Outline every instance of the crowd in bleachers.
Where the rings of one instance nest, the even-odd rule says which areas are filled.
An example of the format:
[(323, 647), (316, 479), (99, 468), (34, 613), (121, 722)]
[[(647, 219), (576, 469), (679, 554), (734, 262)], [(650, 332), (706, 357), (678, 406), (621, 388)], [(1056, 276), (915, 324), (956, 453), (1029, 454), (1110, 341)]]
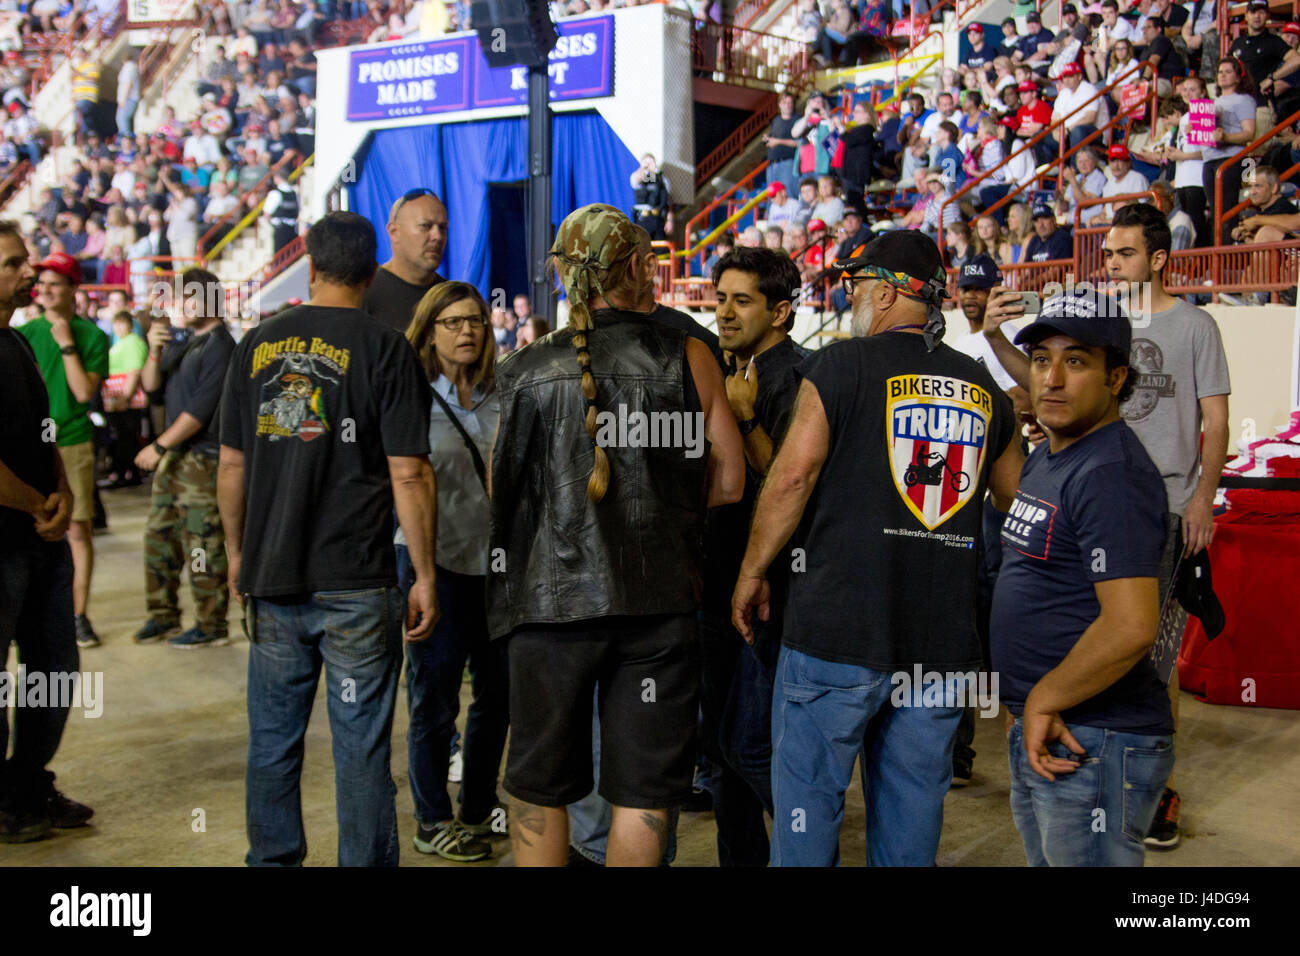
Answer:
[[(873, 232), (897, 228), (921, 230), (942, 243), (953, 269), (972, 256), (987, 252), (1000, 266), (1071, 258), (1074, 225), (1103, 226), (1129, 201), (1154, 201), (1170, 220), (1176, 249), (1289, 239), (1300, 232), (1300, 220), (1285, 173), (1300, 160), (1300, 129), (1286, 127), (1244, 159), (1226, 160), (1300, 108), (1300, 23), (1271, 23), (1264, 0), (1249, 2), (1229, 57), (1219, 58), (1215, 4), (1162, 0), (1106, 0), (1083, 11), (1066, 2), (1058, 30), (1047, 29), (1036, 11), (1002, 21), (1000, 39), (991, 38), (992, 26), (970, 21), (963, 32), (959, 65), (891, 96), (852, 86), (810, 95), (800, 109), (793, 96), (785, 96), (767, 134), (767, 184), (779, 184), (777, 196), (757, 209), (753, 234), (739, 233), (740, 244), (781, 246), (806, 257), (811, 225), (843, 255)], [(1214, 145), (1193, 145), (1190, 102), (1211, 101)], [(1222, 176), (1222, 212), (1248, 199), (1244, 211), (1224, 218), (1221, 235), (1214, 236), (1216, 172)], [(810, 25), (817, 15), (816, 0), (801, 0)], [(1138, 199), (1099, 200), (1155, 191)], [(707, 262), (700, 262), (697, 274), (708, 276)]]

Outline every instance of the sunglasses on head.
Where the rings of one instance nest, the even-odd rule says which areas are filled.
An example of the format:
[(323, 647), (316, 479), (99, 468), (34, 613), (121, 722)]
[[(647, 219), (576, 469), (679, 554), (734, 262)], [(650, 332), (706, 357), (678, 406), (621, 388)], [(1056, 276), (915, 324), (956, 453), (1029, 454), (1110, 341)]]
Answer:
[(401, 195), (393, 208), (390, 218), (390, 222), (395, 220), (402, 207), (408, 202), (414, 199), (424, 196), (432, 196), (436, 198), (437, 194), (433, 190), (426, 187), (417, 187), (409, 190)]

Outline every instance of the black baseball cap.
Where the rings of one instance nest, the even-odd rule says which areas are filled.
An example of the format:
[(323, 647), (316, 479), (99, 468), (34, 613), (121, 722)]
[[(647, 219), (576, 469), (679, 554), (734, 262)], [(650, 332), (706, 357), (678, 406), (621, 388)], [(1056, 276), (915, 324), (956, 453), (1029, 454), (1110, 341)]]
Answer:
[(1053, 296), (1045, 301), (1033, 322), (1025, 326), (1015, 337), (1015, 345), (1033, 345), (1053, 335), (1065, 335), (1088, 347), (1115, 348), (1127, 357), (1131, 350), (1132, 331), (1129, 317), (1118, 301), (1110, 295), (1085, 287)]
[(1078, 11), (1074, 3), (1065, 3), (1062, 8), (1062, 14), (1069, 12), (1075, 13), (1077, 15)]
[(1251, 0), (1247, 5), (1247, 11), (1252, 10), (1261, 9), (1267, 11), (1270, 9), (1269, 4), (1266, 0)]
[(1055, 214), (1050, 206), (1041, 203), (1034, 206), (1033, 205), (1031, 219), (1044, 218), (1050, 218), (1055, 219)]
[(993, 259), (988, 254), (979, 254), (961, 267), (957, 282), (958, 289), (975, 288), (990, 289), (1000, 284), (1001, 279), (999, 270)]
[(893, 273), (907, 276), (921, 283), (927, 283), (939, 277), (947, 277), (938, 247), (933, 240), (919, 231), (909, 230), (893, 230), (880, 235), (856, 250), (854, 255), (834, 263), (832, 269), (851, 273), (868, 266), (876, 266)]
[(1032, 10), (1025, 15), (1026, 22), (1036, 22), (1041, 23), (1041, 16), (1035, 11)]

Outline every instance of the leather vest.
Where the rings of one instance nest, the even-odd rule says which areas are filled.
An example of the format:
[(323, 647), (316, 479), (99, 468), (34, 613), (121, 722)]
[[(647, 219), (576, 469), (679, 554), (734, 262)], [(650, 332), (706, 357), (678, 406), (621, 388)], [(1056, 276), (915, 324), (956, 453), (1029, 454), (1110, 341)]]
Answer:
[(657, 324), (643, 314), (609, 310), (597, 312), (588, 338), (592, 371), (597, 382), (598, 438), (610, 462), (610, 482), (602, 502), (592, 503), (586, 493), (595, 453), (584, 423), (586, 409), (571, 327), (554, 332), (501, 360), (496, 378), (501, 412), (491, 471), (492, 520), (486, 600), (490, 635), (498, 638), (525, 624), (570, 622), (615, 616), (696, 612), (702, 591), (701, 552), (707, 501), (708, 444), (703, 436), (703, 416), (685, 358), (686, 333)]

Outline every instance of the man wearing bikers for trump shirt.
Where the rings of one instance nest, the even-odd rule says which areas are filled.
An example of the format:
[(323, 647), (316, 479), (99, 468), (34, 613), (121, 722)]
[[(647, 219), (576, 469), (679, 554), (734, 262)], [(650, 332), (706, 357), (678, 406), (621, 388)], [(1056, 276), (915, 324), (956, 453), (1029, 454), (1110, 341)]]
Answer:
[[(898, 230), (871, 241), (859, 256), (840, 263), (853, 304), (853, 339), (825, 347), (797, 367), (802, 380), (785, 437), (760, 492), (747, 549), (733, 598), (733, 621), (744, 638), (752, 640), (755, 616), (770, 616), (768, 568), (781, 561), (792, 569), (773, 699), (773, 865), (832, 866), (838, 859), (838, 837), (854, 763), (863, 752), (869, 862), (874, 865), (934, 865), (942, 822), (943, 800), (952, 776), (953, 739), (964, 701), (956, 689), (980, 668), (981, 650), (975, 627), (977, 548), (985, 489), (1004, 510), (1014, 494), (1021, 461), (1011, 404), (982, 365), (939, 342), (946, 275), (937, 246), (919, 233)], [(917, 672), (941, 672), (927, 681)]]

